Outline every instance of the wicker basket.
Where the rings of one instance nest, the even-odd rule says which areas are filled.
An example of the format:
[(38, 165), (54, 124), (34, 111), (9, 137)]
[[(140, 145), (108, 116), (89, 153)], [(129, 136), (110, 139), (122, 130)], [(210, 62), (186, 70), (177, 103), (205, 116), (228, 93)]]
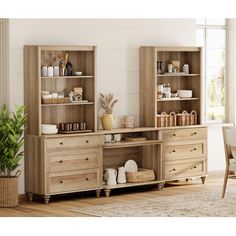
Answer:
[(52, 104), (52, 99), (51, 98), (49, 99), (42, 99), (42, 103), (45, 104)]
[(163, 112), (159, 115), (157, 115), (157, 127), (165, 127), (166, 125), (166, 114), (167, 116), (166, 112)]
[(186, 111), (185, 110), (181, 113), (178, 113), (177, 116), (177, 124), (178, 126), (182, 126), (189, 125), (190, 123), (190, 114)]
[(154, 170), (150, 169), (140, 169), (142, 168), (138, 169), (138, 172), (126, 172), (126, 178), (128, 183), (132, 183), (145, 182), (155, 180), (155, 175)]
[(20, 174), (20, 172), (17, 172), (16, 176), (8, 177), (0, 177), (0, 207), (14, 207), (18, 206), (18, 178)]
[(194, 110), (192, 110), (190, 114), (190, 125), (196, 125), (197, 123), (197, 112)]
[(170, 117), (169, 126), (176, 126), (176, 113), (172, 111), (171, 113), (170, 111), (170, 115), (169, 113)]

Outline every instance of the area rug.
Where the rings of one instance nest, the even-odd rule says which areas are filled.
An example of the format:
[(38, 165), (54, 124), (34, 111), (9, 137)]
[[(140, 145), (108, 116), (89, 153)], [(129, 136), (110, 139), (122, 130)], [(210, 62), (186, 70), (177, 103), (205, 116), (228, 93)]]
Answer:
[(109, 204), (87, 207), (79, 208), (75, 208), (71, 209), (71, 211), (85, 214), (90, 216), (111, 217), (232, 217), (236, 216), (236, 189), (228, 188), (225, 198), (221, 200), (221, 188), (215, 187), (200, 192), (180, 194), (172, 196), (158, 196), (154, 198), (136, 201), (130, 201), (126, 202)]

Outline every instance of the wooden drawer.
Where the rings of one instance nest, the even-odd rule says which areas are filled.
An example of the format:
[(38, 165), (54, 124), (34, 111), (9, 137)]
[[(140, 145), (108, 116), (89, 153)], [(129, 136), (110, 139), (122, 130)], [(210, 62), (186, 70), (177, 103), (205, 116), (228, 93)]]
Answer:
[(176, 164), (172, 163), (171, 162), (165, 165), (165, 180), (177, 179), (183, 177), (181, 178), (188, 177), (192, 177), (202, 175), (206, 173), (206, 166), (205, 168), (206, 163), (204, 160), (200, 159), (201, 160), (193, 160), (192, 162), (184, 163), (180, 163)]
[(48, 175), (48, 184), (47, 188), (48, 190), (48, 194), (59, 193), (75, 191), (95, 189), (101, 187), (101, 175), (100, 168), (96, 168), (98, 169), (92, 169), (76, 171), (67, 172), (53, 173)]
[(197, 157), (206, 156), (206, 142), (201, 142), (203, 143), (197, 143), (178, 145), (171, 145), (165, 146), (164, 151), (164, 155), (165, 161), (178, 160), (183, 159), (187, 159)]
[(99, 148), (89, 148), (87, 149), (81, 149), (69, 151), (62, 150), (60, 151), (55, 151), (48, 152), (47, 157), (48, 164), (47, 167), (47, 171), (50, 172), (70, 171), (75, 170), (94, 168), (97, 168), (101, 166), (101, 149)]
[(207, 128), (199, 128), (195, 127), (197, 128), (186, 129), (174, 130), (169, 130), (163, 131), (163, 140), (166, 141), (175, 141), (183, 139), (189, 140), (198, 139), (207, 139)]
[(78, 147), (82, 146), (83, 147), (97, 146), (102, 145), (102, 140), (100, 135), (92, 135), (90, 136), (71, 137), (52, 138), (46, 140), (46, 145), (47, 149), (67, 148), (71, 148)]

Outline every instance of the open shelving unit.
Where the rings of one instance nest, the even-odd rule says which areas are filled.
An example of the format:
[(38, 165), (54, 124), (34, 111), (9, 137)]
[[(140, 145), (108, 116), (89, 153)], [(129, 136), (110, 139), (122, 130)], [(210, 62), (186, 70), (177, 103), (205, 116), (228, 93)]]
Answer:
[[(97, 122), (96, 121), (96, 72), (95, 68), (96, 46), (25, 46), (24, 50), (25, 54), (25, 81), (25, 94), (29, 93), (29, 96), (25, 96), (25, 102), (28, 115), (28, 123), (27, 125), (29, 134), (41, 135), (41, 124), (53, 124), (57, 125), (61, 123), (85, 122), (88, 130), (96, 131)], [(59, 92), (63, 92), (66, 98), (72, 89), (75, 87), (83, 87), (83, 100), (88, 100), (88, 102), (68, 103), (60, 103), (43, 104), (41, 101), (41, 91)], [(55, 61), (61, 56), (65, 56), (65, 54), (68, 54), (68, 59), (72, 64), (73, 72), (80, 71), (84, 74), (80, 76), (65, 76), (43, 77), (41, 75), (41, 70), (42, 66), (54, 65)]]
[[(169, 113), (171, 112), (180, 113), (185, 110), (189, 112), (196, 110), (198, 117), (197, 124), (201, 124), (201, 80), (202, 72), (201, 67), (202, 49), (199, 47), (165, 47), (145, 46), (140, 47), (140, 87), (141, 89), (140, 94), (141, 98), (140, 100), (141, 126), (152, 126), (157, 127), (157, 122), (156, 115), (164, 112)], [(161, 84), (169, 84), (172, 92), (176, 92), (178, 90), (192, 90), (193, 97), (189, 98), (178, 98), (174, 99), (172, 98), (157, 99), (157, 85)], [(157, 74), (157, 61), (162, 61), (167, 69), (167, 64), (175, 60), (180, 61), (180, 68), (182, 68), (183, 64), (189, 64), (190, 72), (189, 74), (179, 73), (169, 73)]]
[[(109, 197), (111, 189), (115, 189), (148, 185), (156, 185), (160, 189), (164, 187), (164, 182), (162, 179), (162, 170), (161, 149), (162, 140), (159, 139), (159, 133), (151, 128), (135, 128), (133, 129), (126, 129), (118, 130), (120, 129), (115, 129), (111, 131), (106, 131), (105, 135), (108, 134), (122, 133), (122, 139), (120, 142), (104, 143), (103, 146), (103, 171), (107, 168), (114, 168), (116, 169), (121, 166), (124, 166), (125, 162), (131, 159), (136, 161), (139, 168), (153, 169), (155, 173), (155, 180), (136, 183), (117, 184), (113, 186), (107, 185), (103, 185), (104, 190), (107, 197)], [(125, 141), (126, 137), (145, 137), (147, 140), (137, 141)]]

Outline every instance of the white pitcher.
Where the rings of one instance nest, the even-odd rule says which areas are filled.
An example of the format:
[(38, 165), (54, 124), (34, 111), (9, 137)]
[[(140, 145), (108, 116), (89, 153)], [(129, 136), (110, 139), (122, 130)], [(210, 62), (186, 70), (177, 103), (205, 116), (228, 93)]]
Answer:
[(115, 185), (117, 184), (116, 180), (117, 174), (117, 170), (115, 169), (109, 168), (107, 169), (106, 170), (105, 177), (107, 180), (107, 185)]
[(125, 169), (123, 166), (118, 168), (118, 172), (117, 183), (123, 184), (121, 183), (126, 183), (127, 181), (126, 180)]

